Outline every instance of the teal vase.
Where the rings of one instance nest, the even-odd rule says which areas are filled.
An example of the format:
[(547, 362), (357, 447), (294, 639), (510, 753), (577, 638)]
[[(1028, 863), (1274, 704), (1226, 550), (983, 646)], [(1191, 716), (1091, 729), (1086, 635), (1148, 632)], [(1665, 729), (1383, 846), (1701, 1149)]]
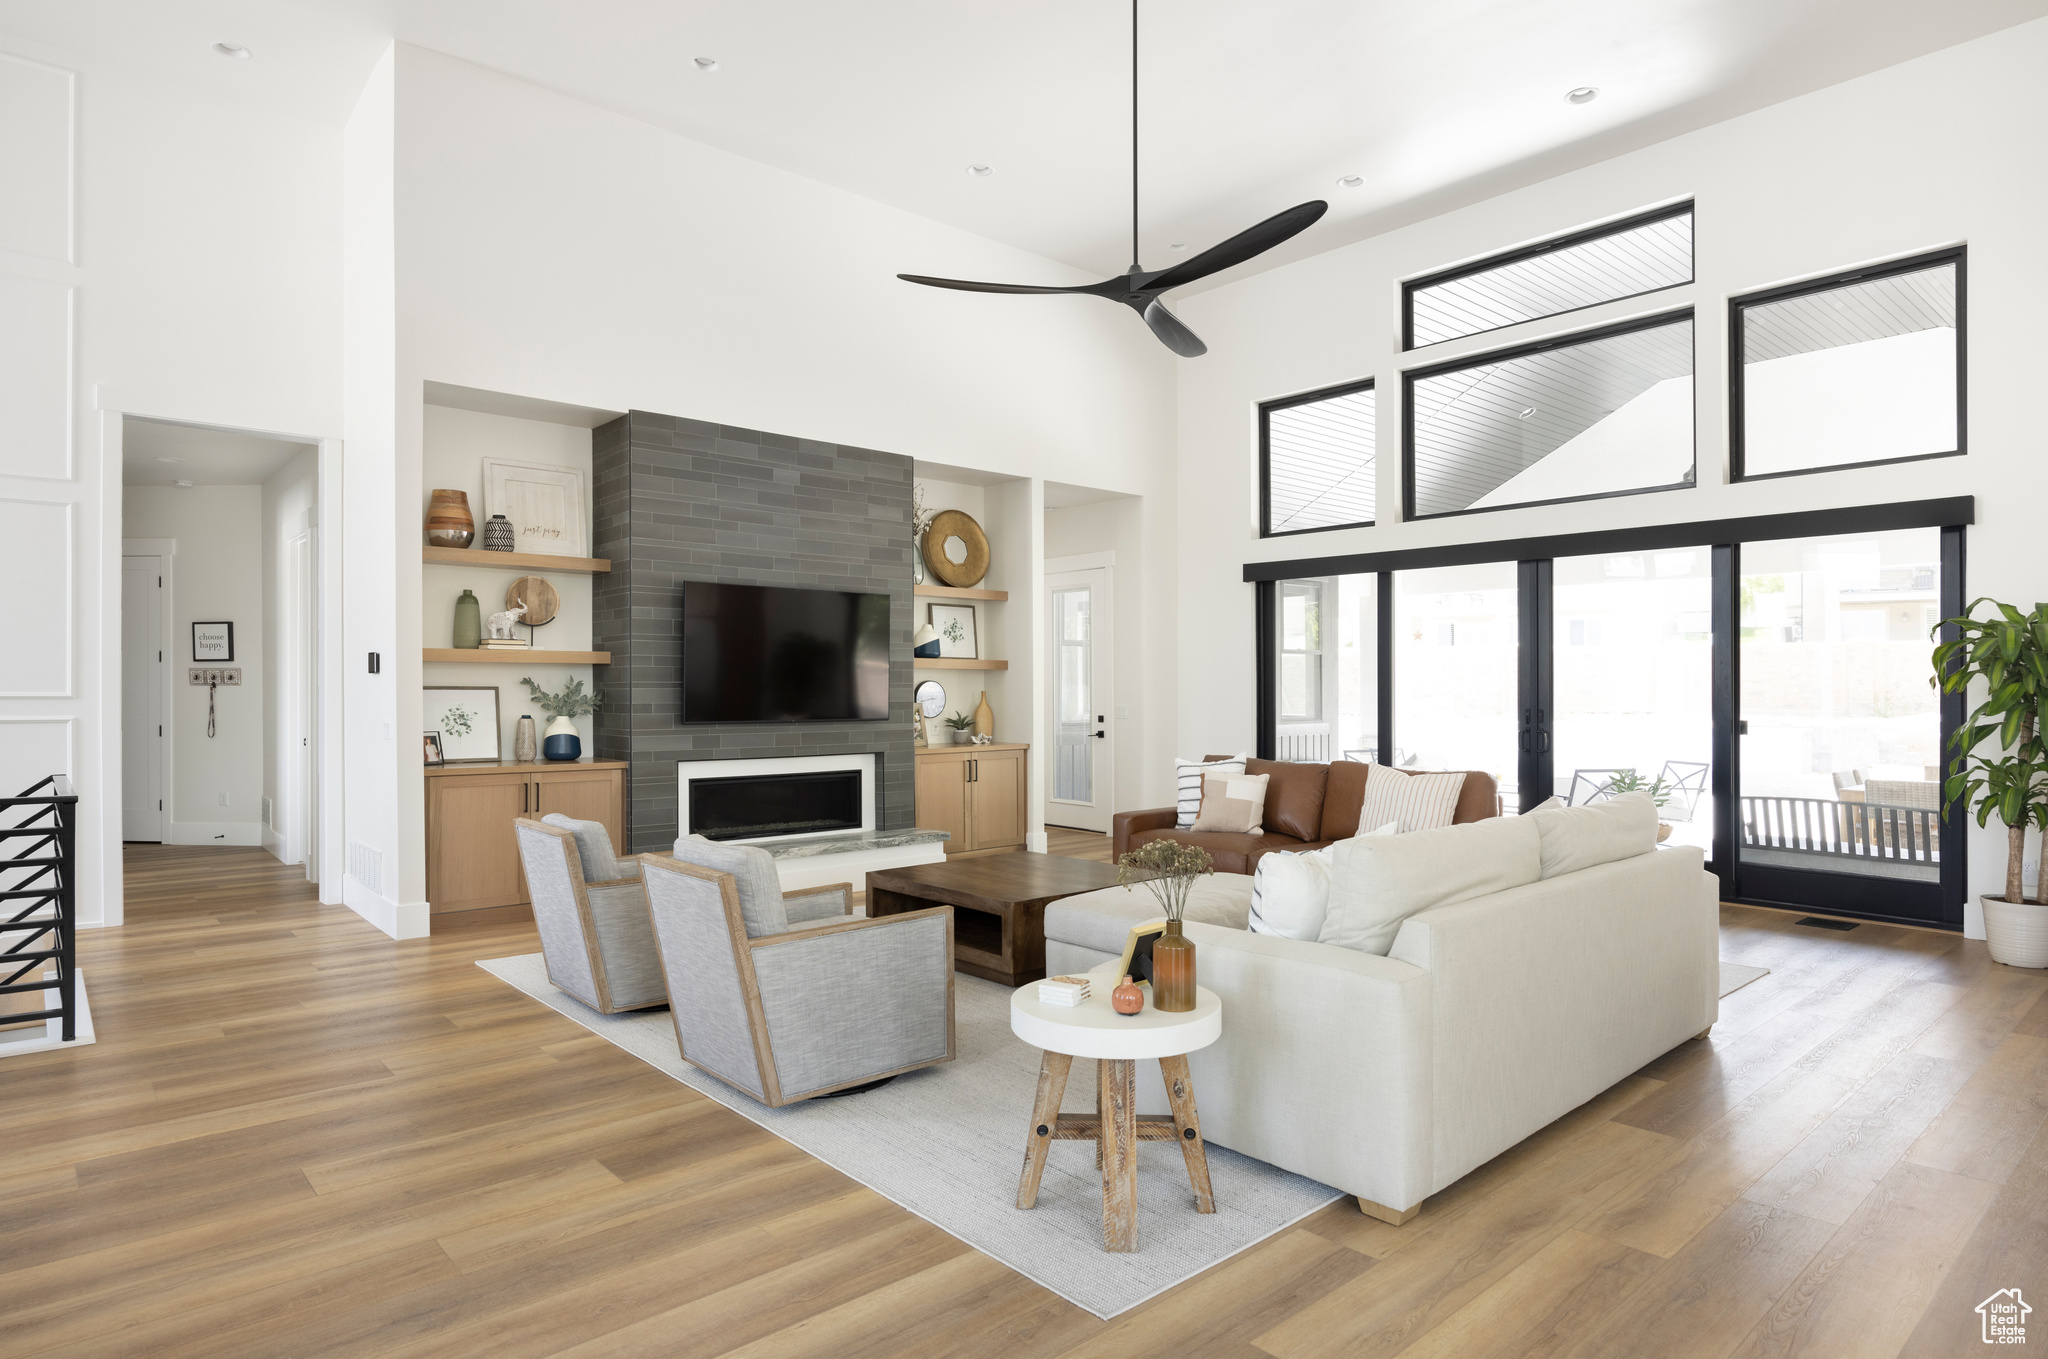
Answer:
[(480, 646), (482, 625), (479, 602), (470, 589), (464, 589), (455, 605), (452, 646), (457, 649), (476, 649)]

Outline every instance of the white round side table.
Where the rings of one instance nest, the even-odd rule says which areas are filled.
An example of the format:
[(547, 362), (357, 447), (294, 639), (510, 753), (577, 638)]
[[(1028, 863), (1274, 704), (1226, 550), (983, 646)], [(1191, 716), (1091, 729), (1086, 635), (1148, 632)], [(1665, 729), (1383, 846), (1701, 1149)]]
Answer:
[[(1144, 1009), (1135, 1016), (1118, 1015), (1111, 1007), (1109, 993), (1116, 981), (1099, 970), (1091, 974), (1092, 997), (1076, 1008), (1039, 1003), (1034, 982), (1012, 993), (1011, 1020), (1014, 1034), (1044, 1051), (1017, 1205), (1019, 1209), (1034, 1207), (1051, 1140), (1095, 1140), (1103, 1179), (1104, 1249), (1115, 1253), (1136, 1250), (1136, 1143), (1141, 1140), (1168, 1140), (1180, 1143), (1199, 1212), (1215, 1212), (1192, 1082), (1185, 1054), (1213, 1043), (1221, 1036), (1221, 1001), (1213, 992), (1199, 987), (1195, 1010), (1171, 1015), (1154, 1009), (1149, 988)], [(1158, 1059), (1172, 1109), (1172, 1119), (1138, 1118), (1135, 1106), (1135, 1061)], [(1058, 1113), (1074, 1056), (1098, 1059), (1097, 1114)]]

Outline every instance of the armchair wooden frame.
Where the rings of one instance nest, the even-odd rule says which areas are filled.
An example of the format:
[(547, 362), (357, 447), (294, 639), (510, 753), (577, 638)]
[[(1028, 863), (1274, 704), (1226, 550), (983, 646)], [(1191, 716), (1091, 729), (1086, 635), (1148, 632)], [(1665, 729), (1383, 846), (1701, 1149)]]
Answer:
[[(614, 1006), (605, 962), (587, 889), (593, 887), (633, 886), (641, 889), (644, 897), (644, 884), (640, 878), (623, 878), (585, 883), (578, 847), (572, 832), (532, 818), (516, 818), (515, 826), (528, 828), (560, 840), (569, 868), (577, 916), (590, 965), (598, 1003), (594, 1008), (604, 1014), (655, 1008), (667, 1003), (665, 997), (631, 1006)], [(573, 997), (575, 989), (565, 985), (554, 975), (552, 961), (543, 950), (550, 983)], [(627, 856), (627, 861), (635, 861), (639, 856)]]
[[(642, 857), (643, 872), (662, 871), (683, 874), (717, 885), (722, 903), (726, 928), (733, 952), (762, 1091), (761, 1102), (776, 1108), (899, 1075), (922, 1067), (954, 1060), (957, 1050), (954, 1012), (953, 931), (952, 909), (944, 906), (877, 918), (853, 917), (757, 938), (748, 937), (735, 877), (664, 856), (650, 855)], [(946, 1048), (943, 1056), (787, 1097), (782, 1090), (754, 965), (755, 951), (859, 930), (896, 927), (911, 920), (943, 918), (946, 967)], [(670, 1013), (682, 1059), (752, 1098), (757, 1096), (721, 1073), (691, 1059), (672, 1005)], [(842, 889), (838, 884), (784, 895), (788, 897)], [(659, 947), (659, 914), (652, 915)]]

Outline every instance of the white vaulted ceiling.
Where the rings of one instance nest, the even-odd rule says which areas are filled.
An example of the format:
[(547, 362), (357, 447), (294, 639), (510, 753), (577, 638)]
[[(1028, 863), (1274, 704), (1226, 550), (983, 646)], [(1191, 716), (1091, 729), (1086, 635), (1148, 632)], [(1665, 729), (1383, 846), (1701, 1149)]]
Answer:
[[(0, 0), (0, 32), (101, 53), (328, 122), (343, 119), (387, 35), (445, 52), (724, 148), (1101, 274), (1129, 264), (1129, 12), (1126, 0), (360, 0)], [(1207, 245), (1297, 201), (1327, 197), (1331, 216), (1252, 268), (1319, 250), (2046, 14), (2044, 0), (1528, 0), (1145, 0), (1142, 48), (1145, 264), (1154, 268)], [(223, 60), (209, 49), (223, 39), (251, 47), (252, 61)], [(1593, 103), (1570, 105), (1563, 94), (1582, 84), (1600, 89)], [(697, 71), (696, 56), (717, 58), (716, 73)], [(994, 167), (988, 178), (969, 177), (969, 163)]]

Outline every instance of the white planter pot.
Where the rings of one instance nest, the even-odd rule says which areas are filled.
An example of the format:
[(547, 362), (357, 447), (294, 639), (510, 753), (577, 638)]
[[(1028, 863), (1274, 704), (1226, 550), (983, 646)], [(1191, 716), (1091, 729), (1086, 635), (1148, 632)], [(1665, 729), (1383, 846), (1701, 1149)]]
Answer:
[(2048, 906), (2034, 903), (2013, 903), (1984, 895), (1980, 899), (1990, 955), (1994, 961), (2011, 966), (2031, 968), (2048, 968)]

